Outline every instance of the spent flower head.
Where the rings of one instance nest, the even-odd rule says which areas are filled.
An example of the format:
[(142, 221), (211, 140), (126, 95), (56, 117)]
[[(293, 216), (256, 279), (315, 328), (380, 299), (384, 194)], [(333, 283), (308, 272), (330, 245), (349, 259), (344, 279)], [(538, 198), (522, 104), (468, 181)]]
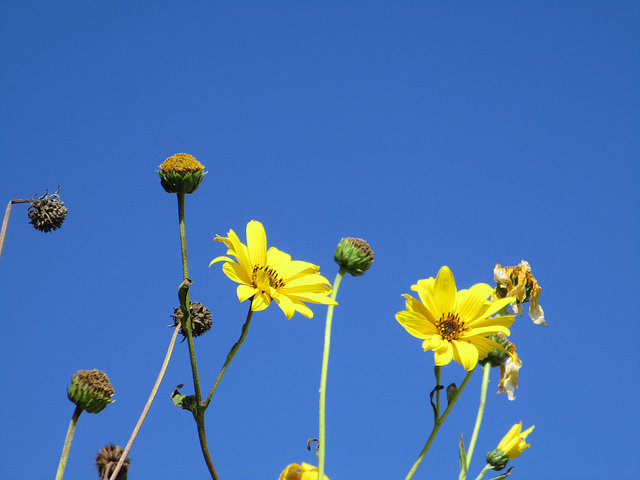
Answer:
[(361, 276), (370, 268), (374, 260), (374, 252), (365, 240), (357, 238), (348, 237), (342, 239), (338, 245), (334, 254), (334, 260), (340, 267), (345, 269), (349, 273), (354, 276)]
[[(190, 316), (192, 327), (192, 336), (197, 337), (203, 335), (212, 328), (212, 316), (210, 310), (199, 302), (190, 302)], [(183, 341), (187, 338), (181, 326), (183, 317), (183, 313), (181, 307), (176, 307), (172, 316), (174, 320), (174, 326), (180, 326), (180, 334), (184, 335)]]
[(264, 228), (260, 222), (252, 220), (246, 226), (247, 245), (243, 244), (233, 230), (229, 230), (227, 237), (216, 236), (213, 240), (223, 242), (228, 248), (227, 254), (232, 255), (235, 259), (225, 256), (220, 256), (211, 261), (210, 266), (219, 261), (224, 261), (223, 272), (232, 280), (240, 284), (237, 288), (237, 295), (241, 302), (252, 298), (251, 310), (258, 311), (267, 308), (274, 299), (288, 319), (292, 318), (296, 311), (309, 318), (313, 318), (313, 312), (302, 302), (307, 302), (328, 305), (338, 305), (335, 301), (328, 296), (331, 292), (331, 286), (328, 280), (319, 274), (319, 267), (308, 262), (291, 260), (291, 256), (273, 247), (267, 248), (267, 240)]
[(191, 155), (183, 153), (179, 153), (169, 157), (159, 166), (160, 170), (157, 171), (160, 176), (162, 187), (169, 193), (181, 193), (183, 194), (195, 192), (199, 186), (207, 172), (203, 172), (204, 166)]
[(61, 227), (68, 213), (67, 209), (59, 196), (60, 186), (58, 190), (51, 196), (48, 191), (36, 200), (36, 195), (34, 195), (28, 210), (29, 223), (36, 229), (46, 233)]
[(407, 294), (402, 295), (406, 300), (406, 310), (396, 313), (396, 320), (412, 335), (423, 340), (423, 350), (434, 350), (435, 365), (440, 366), (445, 365), (454, 360), (459, 363), (468, 371), (473, 369), (480, 360), (485, 358), (492, 349), (505, 350), (502, 346), (486, 337), (501, 332), (507, 335), (510, 333), (508, 327), (514, 322), (514, 315), (490, 317), (509, 304), (510, 299), (503, 299), (492, 302), (487, 301), (493, 290), (489, 285), (483, 283), (477, 284), (466, 290), (457, 290), (453, 274), (447, 266), (443, 266), (436, 277), (418, 281), (412, 288), (419, 295), (419, 300)]
[(547, 326), (543, 310), (539, 303), (539, 299), (541, 288), (531, 272), (531, 268), (528, 262), (522, 260), (519, 265), (510, 267), (503, 267), (497, 263), (494, 269), (494, 278), (497, 283), (494, 293), (495, 298), (512, 298), (512, 305), (516, 313), (521, 317), (523, 310), (522, 303), (530, 302), (529, 315), (532, 320), (535, 324)]
[(98, 413), (104, 409), (109, 404), (115, 402), (112, 398), (114, 394), (114, 390), (106, 374), (100, 370), (94, 369), (92, 370), (80, 370), (72, 376), (71, 384), (68, 388), (68, 398), (80, 408), (90, 413)]
[[(319, 476), (318, 468), (311, 465), (303, 462), (301, 465), (297, 464), (292, 464), (287, 466), (284, 471), (280, 474), (279, 480), (318, 480), (318, 474)], [(327, 476), (323, 475), (324, 480), (329, 480)]]
[[(98, 470), (99, 479), (110, 478), (111, 474), (117, 465), (124, 451), (123, 447), (110, 443), (97, 452), (95, 464)], [(130, 458), (127, 456), (122, 465), (121, 469), (116, 477), (116, 480), (127, 480), (128, 474), (128, 470), (130, 466)]]
[(494, 470), (499, 471), (506, 467), (509, 460), (519, 457), (523, 451), (531, 446), (524, 441), (534, 428), (534, 425), (524, 432), (521, 432), (522, 426), (522, 421), (518, 424), (515, 424), (503, 438), (496, 449), (488, 453), (486, 459), (488, 464), (492, 466)]

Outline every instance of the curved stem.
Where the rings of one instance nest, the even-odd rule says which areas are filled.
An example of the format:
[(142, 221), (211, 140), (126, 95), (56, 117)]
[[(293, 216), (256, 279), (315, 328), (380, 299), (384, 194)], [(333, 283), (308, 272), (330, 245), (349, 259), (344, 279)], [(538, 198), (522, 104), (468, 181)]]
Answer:
[(6, 209), (1, 229), (0, 230), (0, 256), (1, 256), (8, 226), (8, 224), (13, 204), (22, 203), (27, 203), (32, 201), (29, 199), (17, 199), (9, 201)]
[(469, 371), (459, 389), (456, 391), (443, 414), (436, 420), (432, 431), (426, 443), (417, 460), (405, 478), (405, 480), (411, 479), (423, 460), (437, 434), (440, 428), (446, 419), (471, 377), (475, 369)]
[[(326, 448), (326, 426), (325, 422), (326, 406), (326, 388), (328, 372), (328, 366), (330, 347), (332, 322), (333, 314), (335, 305), (329, 305), (328, 307), (326, 320), (323, 359), (321, 375), (319, 410), (319, 430), (318, 453), (318, 479), (321, 480), (324, 478), (325, 452)], [(342, 280), (346, 272), (345, 268), (341, 267), (335, 278), (332, 289), (331, 299), (335, 300)]]
[(460, 479), (462, 480), (466, 477), (473, 453), (482, 421), (486, 403), (486, 398), (488, 386), (491, 367), (490, 361), (483, 366), (483, 377), (481, 391), (480, 403), (475, 425), (468, 451), (466, 457), (467, 463), (464, 475), (461, 474)]
[(72, 441), (77, 423), (81, 413), (82, 413), (83, 409), (78, 406), (76, 407), (69, 425), (59, 465), (56, 476), (56, 480), (62, 480), (68, 457)]
[(231, 349), (227, 356), (227, 358), (215, 382), (207, 398), (203, 404), (204, 410), (208, 407), (212, 397), (221, 381), (230, 363), (246, 338), (252, 317), (253, 312), (251, 308), (251, 302), (245, 323), (242, 328), (241, 336)]
[(177, 335), (180, 329), (179, 326), (176, 326), (167, 352), (160, 371), (157, 378), (156, 382), (153, 387), (151, 393), (136, 425), (120, 458), (116, 467), (110, 476), (110, 480), (115, 480), (125, 461), (140, 430), (148, 412), (154, 400), (167, 368), (175, 343)]

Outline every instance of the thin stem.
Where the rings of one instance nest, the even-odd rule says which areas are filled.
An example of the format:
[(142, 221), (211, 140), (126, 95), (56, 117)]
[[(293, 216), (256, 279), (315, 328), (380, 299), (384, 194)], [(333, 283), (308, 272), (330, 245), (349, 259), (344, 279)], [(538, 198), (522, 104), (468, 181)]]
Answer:
[(251, 308), (251, 302), (250, 304), (246, 320), (242, 328), (241, 334), (238, 340), (231, 349), (228, 354), (225, 362), (209, 394), (203, 405), (204, 409), (208, 407), (212, 397), (219, 385), (230, 363), (246, 338), (252, 317), (253, 312)]
[[(318, 480), (324, 479), (325, 454), (326, 448), (326, 424), (325, 420), (326, 410), (326, 389), (331, 337), (332, 320), (335, 305), (329, 305), (326, 319), (323, 358), (321, 376), (319, 408), (319, 430), (318, 453)], [(341, 267), (335, 278), (332, 289), (331, 299), (335, 300), (342, 280), (346, 272), (345, 268)]]
[(111, 480), (115, 480), (125, 461), (127, 456), (130, 451), (140, 429), (154, 400), (167, 368), (175, 343), (177, 335), (180, 329), (179, 326), (176, 326), (167, 352), (156, 381), (153, 387), (150, 395), (138, 421), (132, 433), (116, 467), (109, 478)]
[(0, 231), (0, 257), (1, 257), (4, 244), (10, 216), (13, 204), (22, 203), (28, 203), (32, 201), (29, 199), (17, 199), (15, 200), (11, 200), (8, 204), (5, 213), (1, 230)]
[(429, 449), (439, 430), (449, 414), (471, 377), (475, 369), (468, 372), (459, 389), (454, 394), (445, 411), (436, 421), (432, 431), (426, 443), (417, 460), (405, 478), (405, 480), (410, 480), (420, 465)]
[(460, 480), (465, 480), (475, 447), (485, 408), (487, 392), (490, 374), (491, 366), (490, 362), (487, 362), (483, 367), (483, 377), (481, 391), (480, 403), (475, 425), (471, 440), (466, 457), (467, 460), (465, 472), (461, 472)]
[[(190, 314), (190, 308), (189, 291), (186, 292), (185, 307), (183, 314), (182, 329), (185, 334), (187, 339), (195, 393), (195, 408), (193, 413), (197, 426), (202, 453), (210, 473), (213, 480), (219, 480), (219, 479), (211, 458), (206, 438), (204, 420), (206, 407), (202, 403), (201, 389), (199, 379), (192, 332), (192, 324)], [(177, 193), (178, 203), (179, 223), (181, 243), (181, 249), (183, 269), (183, 279), (188, 280), (188, 265), (186, 235), (185, 220), (185, 193)]]
[(493, 468), (490, 464), (487, 464), (476, 478), (475, 480), (479, 480), (485, 475), (487, 471)]
[(78, 420), (83, 410), (81, 407), (77, 406), (76, 407), (69, 425), (60, 461), (58, 469), (56, 476), (56, 480), (62, 480), (68, 457), (72, 441)]

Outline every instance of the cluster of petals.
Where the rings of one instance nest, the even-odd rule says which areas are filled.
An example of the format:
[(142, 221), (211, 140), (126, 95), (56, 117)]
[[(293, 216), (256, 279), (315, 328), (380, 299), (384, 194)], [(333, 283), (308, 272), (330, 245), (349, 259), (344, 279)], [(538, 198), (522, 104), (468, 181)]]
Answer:
[(522, 425), (522, 421), (518, 424), (515, 424), (503, 438), (500, 442), (497, 448), (503, 452), (504, 454), (508, 456), (509, 460), (519, 457), (522, 451), (530, 447), (530, 445), (526, 443), (525, 439), (535, 427), (533, 426), (521, 433)]
[(462, 365), (468, 371), (473, 369), (481, 359), (485, 358), (492, 348), (499, 350), (506, 351), (502, 346), (486, 337), (500, 332), (509, 335), (509, 328), (514, 320), (514, 315), (508, 315), (491, 317), (509, 304), (513, 299), (498, 299), (493, 302), (487, 301), (493, 291), (492, 287), (483, 283), (477, 284), (468, 289), (457, 291), (453, 274), (447, 266), (443, 266), (436, 277), (419, 281), (410, 288), (418, 294), (419, 300), (407, 294), (403, 295), (406, 300), (406, 310), (396, 313), (396, 320), (412, 335), (423, 340), (423, 350), (433, 350), (436, 365), (443, 366), (454, 360)]
[(217, 262), (224, 261), (223, 272), (232, 280), (238, 283), (237, 294), (240, 301), (252, 299), (251, 309), (256, 312), (267, 308), (274, 299), (288, 319), (292, 318), (296, 311), (309, 318), (313, 318), (313, 311), (302, 302), (330, 305), (338, 304), (328, 296), (332, 293), (330, 282), (319, 274), (319, 267), (308, 262), (291, 260), (291, 256), (273, 247), (267, 248), (267, 240), (264, 228), (260, 222), (253, 220), (246, 225), (247, 245), (243, 244), (233, 230), (229, 230), (227, 237), (216, 236), (215, 241), (223, 242), (228, 247), (227, 256), (220, 256), (214, 259), (209, 266)]
[[(292, 464), (287, 466), (284, 471), (280, 474), (279, 480), (318, 480), (318, 468), (311, 465), (303, 462), (301, 465), (297, 464)], [(329, 480), (327, 476), (323, 475), (324, 480)]]

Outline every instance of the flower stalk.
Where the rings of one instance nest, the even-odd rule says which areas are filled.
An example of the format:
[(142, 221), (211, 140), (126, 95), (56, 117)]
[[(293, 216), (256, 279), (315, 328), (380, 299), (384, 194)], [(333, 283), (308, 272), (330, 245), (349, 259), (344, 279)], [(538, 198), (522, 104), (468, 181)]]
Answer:
[(72, 416), (68, 429), (64, 444), (62, 453), (57, 472), (56, 476), (56, 480), (62, 480), (63, 476), (70, 450), (71, 445), (77, 424), (80, 416), (84, 409), (77, 405)]
[[(332, 321), (335, 304), (330, 304), (328, 307), (326, 321), (322, 368), (321, 377), (319, 411), (319, 434), (318, 455), (319, 459), (318, 468), (318, 479), (322, 479), (324, 474), (326, 443), (326, 424), (325, 420), (326, 410), (326, 388), (328, 372), (328, 365), (330, 349)], [(342, 279), (347, 271), (347, 267), (341, 267), (334, 280), (332, 293), (330, 298), (335, 301)]]
[[(445, 411), (440, 415), (436, 411), (436, 419), (431, 433), (427, 440), (427, 441), (418, 458), (405, 478), (405, 480), (410, 480), (417, 470), (422, 462), (435, 438), (440, 428), (448, 416), (471, 377), (475, 369), (475, 368), (468, 372), (459, 389), (455, 391)], [(436, 405), (439, 411), (439, 390)]]
[(479, 407), (474, 429), (467, 453), (466, 454), (466, 465), (463, 464), (459, 478), (461, 480), (466, 479), (467, 474), (476, 443), (481, 424), (486, 404), (486, 400), (489, 380), (491, 367), (491, 362), (486, 362), (483, 367), (483, 377), (481, 387), (481, 391)]
[[(183, 313), (182, 325), (182, 329), (187, 339), (194, 386), (195, 400), (195, 406), (192, 411), (197, 427), (200, 444), (205, 462), (213, 480), (218, 480), (219, 478), (214, 466), (209, 450), (206, 438), (205, 425), (205, 413), (206, 407), (202, 402), (202, 398), (195, 351), (191, 325), (189, 292), (188, 287), (184, 290), (184, 298), (181, 298), (181, 305)], [(185, 218), (185, 192), (177, 192), (178, 204), (179, 224), (181, 243), (181, 250), (183, 269), (183, 285), (189, 281)]]

